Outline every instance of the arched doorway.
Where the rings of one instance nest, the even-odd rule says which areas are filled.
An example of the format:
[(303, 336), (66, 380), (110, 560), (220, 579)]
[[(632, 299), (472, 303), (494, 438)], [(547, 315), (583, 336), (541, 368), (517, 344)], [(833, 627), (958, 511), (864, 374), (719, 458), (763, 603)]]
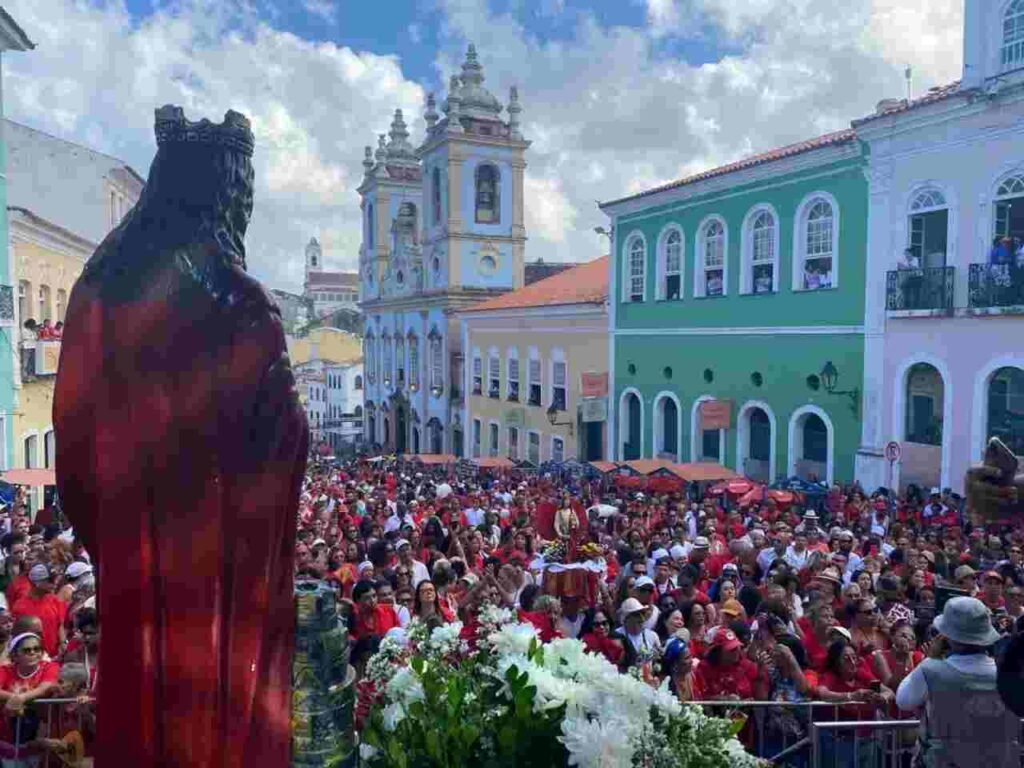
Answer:
[(738, 454), (739, 459), (737, 470), (749, 478), (762, 482), (770, 482), (775, 479), (774, 432), (774, 419), (769, 413), (765, 405), (759, 403), (746, 405), (741, 411), (738, 423)]
[(665, 458), (674, 462), (679, 460), (679, 407), (674, 397), (668, 394), (661, 394), (656, 402), (654, 431), (655, 439), (655, 458)]
[(621, 456), (624, 461), (640, 459), (642, 451), (642, 408), (639, 396), (636, 392), (627, 392), (622, 396), (620, 415), (621, 437)]
[(796, 476), (806, 481), (832, 484), (834, 480), (834, 431), (831, 421), (825, 412), (816, 406), (807, 405), (796, 411), (790, 420), (789, 435), (789, 451), (788, 474)]
[(400, 406), (395, 409), (395, 452), (401, 454), (406, 452), (407, 422), (405, 408)]
[(387, 449), (390, 447), (391, 443), (390, 422), (387, 416), (385, 416), (383, 422), (384, 433), (383, 446)]
[(941, 486), (942, 482), (944, 414), (945, 387), (942, 375), (936, 367), (928, 363), (916, 363), (908, 369), (903, 383), (905, 400), (903, 419), (903, 448), (900, 464), (900, 487), (912, 484), (927, 488)]
[(440, 420), (433, 416), (427, 424), (427, 430), (429, 446), (429, 452), (435, 454), (443, 453), (443, 434)]
[(987, 430), (986, 440), (991, 437), (998, 437), (1018, 456), (1024, 456), (1024, 370), (1014, 367), (1004, 367), (997, 370), (990, 378), (987, 393)]
[(419, 428), (413, 426), (412, 433), (412, 454), (420, 454), (420, 433)]

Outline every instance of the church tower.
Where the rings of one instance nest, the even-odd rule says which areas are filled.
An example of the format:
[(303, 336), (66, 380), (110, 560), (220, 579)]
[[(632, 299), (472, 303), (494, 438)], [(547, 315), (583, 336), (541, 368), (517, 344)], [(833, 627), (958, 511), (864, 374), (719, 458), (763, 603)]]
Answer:
[[(520, 132), (520, 106), (516, 86), (510, 89), (507, 109), (484, 86), (485, 75), (474, 45), (469, 46), (460, 74), (451, 76), (448, 95), (439, 114), (433, 93), (428, 98), (425, 116), (427, 136), (417, 153), (422, 161), (423, 258), (426, 288), (435, 290), (472, 289), (515, 289), (523, 286), (525, 241), (523, 186), (526, 150), (529, 145)], [(507, 120), (502, 118), (502, 111), (509, 113)]]
[(312, 237), (305, 249), (305, 282), (308, 290), (310, 282), (310, 272), (323, 271), (322, 256), (322, 249), (316, 237)]

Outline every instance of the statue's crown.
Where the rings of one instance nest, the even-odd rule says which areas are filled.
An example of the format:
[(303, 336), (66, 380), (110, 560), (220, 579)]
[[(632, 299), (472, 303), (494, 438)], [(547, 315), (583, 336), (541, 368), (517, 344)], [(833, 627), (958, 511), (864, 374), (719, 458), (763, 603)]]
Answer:
[(243, 114), (230, 110), (226, 114), (222, 123), (213, 123), (205, 118), (197, 122), (192, 122), (187, 120), (181, 107), (166, 105), (155, 111), (155, 133), (158, 146), (171, 145), (177, 143), (189, 143), (216, 144), (242, 152), (249, 157), (253, 156), (254, 146), (254, 138), (249, 120)]

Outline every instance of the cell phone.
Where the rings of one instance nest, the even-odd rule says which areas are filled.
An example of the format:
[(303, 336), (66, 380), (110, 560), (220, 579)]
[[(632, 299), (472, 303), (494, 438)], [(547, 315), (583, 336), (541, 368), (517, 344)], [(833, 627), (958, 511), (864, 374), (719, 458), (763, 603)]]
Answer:
[(999, 437), (992, 437), (988, 442), (985, 453), (984, 460), (984, 465), (996, 468), (1000, 472), (999, 484), (1004, 485), (1011, 485), (1016, 477), (1019, 464), (1017, 457), (1005, 444)]

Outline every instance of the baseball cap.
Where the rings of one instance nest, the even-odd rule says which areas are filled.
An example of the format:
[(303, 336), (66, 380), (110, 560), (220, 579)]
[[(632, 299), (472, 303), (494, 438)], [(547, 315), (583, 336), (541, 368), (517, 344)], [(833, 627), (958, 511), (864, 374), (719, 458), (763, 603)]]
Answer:
[(977, 571), (968, 565), (962, 565), (957, 567), (954, 573), (954, 579), (958, 581), (965, 578), (976, 575)]
[(840, 625), (835, 625), (830, 627), (829, 631), (837, 634), (843, 637), (848, 641), (852, 642), (852, 635), (849, 630), (844, 627)]
[(729, 563), (723, 564), (722, 569), (722, 574), (728, 573), (739, 574), (738, 566), (734, 563)]
[(728, 651), (740, 648), (742, 644), (734, 632), (730, 630), (726, 630), (716, 632), (713, 642), (713, 646), (720, 647), (725, 651)]
[(1002, 583), (1004, 580), (1002, 576), (998, 572), (994, 571), (988, 571), (983, 574), (983, 581), (986, 581), (990, 579), (994, 579)]
[(726, 615), (735, 617), (743, 615), (743, 608), (741, 603), (735, 599), (729, 599), (724, 602), (721, 607), (720, 612)]
[(66, 577), (70, 579), (75, 579), (92, 572), (93, 570), (91, 566), (81, 561), (72, 562), (66, 569), (65, 572)]
[(411, 546), (409, 541), (405, 539), (398, 539), (395, 544), (395, 549), (396, 551), (406, 546)]
[(645, 588), (654, 589), (655, 585), (654, 581), (650, 577), (642, 576), (637, 578), (634, 584), (634, 589), (643, 589)]
[(44, 564), (37, 564), (30, 569), (28, 576), (30, 582), (34, 583), (40, 583), (48, 581), (52, 578), (49, 568)]

